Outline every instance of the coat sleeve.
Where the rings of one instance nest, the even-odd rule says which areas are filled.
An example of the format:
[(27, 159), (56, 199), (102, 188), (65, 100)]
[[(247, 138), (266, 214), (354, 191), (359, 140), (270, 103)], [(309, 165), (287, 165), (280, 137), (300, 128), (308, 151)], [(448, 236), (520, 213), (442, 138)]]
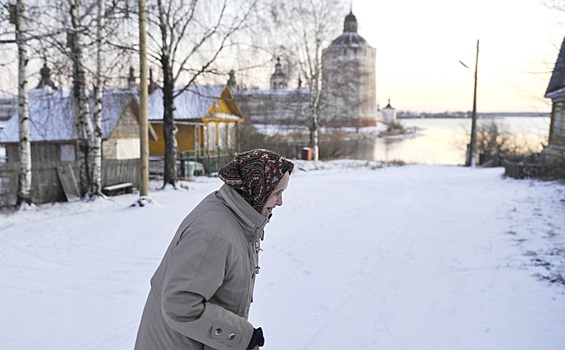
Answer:
[(198, 229), (190, 229), (189, 234), (185, 234), (176, 247), (172, 250), (164, 282), (162, 292), (161, 305), (163, 316), (170, 327), (185, 336), (218, 350), (227, 349), (245, 349), (249, 343), (253, 333), (253, 326), (245, 319), (226, 309), (207, 301), (212, 297), (223, 282), (229, 245), (226, 241), (213, 238)]

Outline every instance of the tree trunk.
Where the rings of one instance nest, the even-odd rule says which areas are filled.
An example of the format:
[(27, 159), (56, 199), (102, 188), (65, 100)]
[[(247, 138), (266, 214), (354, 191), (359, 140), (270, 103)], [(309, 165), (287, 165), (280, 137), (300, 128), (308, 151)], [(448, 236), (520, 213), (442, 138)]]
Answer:
[(101, 196), (102, 182), (101, 176), (102, 166), (102, 113), (103, 104), (102, 104), (104, 84), (102, 76), (104, 61), (104, 55), (103, 50), (105, 38), (105, 33), (104, 29), (105, 21), (105, 0), (98, 0), (97, 36), (97, 51), (96, 74), (95, 99), (94, 114), (94, 129), (92, 151), (93, 158), (92, 171), (92, 185), (91, 196)]
[(169, 41), (169, 27), (167, 21), (167, 14), (161, 0), (158, 1), (159, 19), (159, 24), (162, 42), (160, 59), (163, 73), (163, 105), (164, 109), (163, 122), (163, 137), (165, 145), (164, 166), (164, 182), (163, 187), (169, 184), (176, 188), (177, 174), (176, 162), (177, 154), (177, 145), (176, 136), (177, 128), (174, 121), (174, 86), (175, 82), (173, 74), (173, 66), (171, 60), (171, 47)]
[[(311, 147), (313, 151), (313, 160), (319, 160), (319, 127), (320, 105), (321, 101), (320, 80), (320, 70), (317, 68), (314, 68), (314, 72), (315, 73), (308, 75), (312, 77), (310, 83), (310, 104), (311, 122), (310, 137)], [(317, 67), (319, 66), (317, 58), (316, 63)]]
[(177, 156), (177, 145), (176, 136), (177, 128), (174, 122), (174, 83), (171, 68), (168, 60), (168, 56), (164, 56), (162, 60), (162, 65), (164, 78), (163, 89), (163, 104), (164, 108), (163, 125), (163, 134), (165, 146), (164, 173), (164, 186), (169, 184), (176, 188), (177, 174), (176, 160)]
[(314, 113), (312, 120), (312, 125), (310, 133), (311, 140), (311, 147), (313, 151), (313, 160), (319, 160), (319, 132), (318, 119), (318, 115)]
[(19, 156), (20, 160), (19, 165), (18, 183), (17, 206), (20, 207), (32, 204), (31, 189), (32, 186), (30, 130), (29, 115), (27, 76), (26, 68), (28, 60), (26, 36), (27, 32), (26, 11), (26, 0), (18, 0), (17, 5), (16, 34), (16, 39), (18, 47), (18, 110), (19, 132)]
[(75, 112), (77, 136), (77, 141), (79, 144), (79, 158), (81, 162), (80, 180), (81, 184), (81, 194), (89, 196), (92, 190), (92, 180), (90, 174), (93, 156), (91, 149), (93, 143), (93, 137), (94, 133), (90, 113), (90, 108), (87, 97), (85, 75), (82, 59), (82, 49), (80, 41), (80, 32), (81, 28), (78, 1), (76, 0), (69, 0), (71, 18), (73, 30), (72, 50), (73, 66), (73, 76), (75, 107)]

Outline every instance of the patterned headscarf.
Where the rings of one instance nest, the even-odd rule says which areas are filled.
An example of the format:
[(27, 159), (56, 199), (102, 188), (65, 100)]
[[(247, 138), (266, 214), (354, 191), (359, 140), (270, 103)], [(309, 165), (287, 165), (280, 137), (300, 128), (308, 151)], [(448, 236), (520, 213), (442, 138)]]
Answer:
[(267, 199), (281, 180), (285, 173), (292, 172), (294, 165), (292, 162), (273, 152), (265, 149), (255, 149), (237, 155), (232, 161), (219, 170), (219, 178), (234, 189), (252, 206), (253, 206), (260, 214)]

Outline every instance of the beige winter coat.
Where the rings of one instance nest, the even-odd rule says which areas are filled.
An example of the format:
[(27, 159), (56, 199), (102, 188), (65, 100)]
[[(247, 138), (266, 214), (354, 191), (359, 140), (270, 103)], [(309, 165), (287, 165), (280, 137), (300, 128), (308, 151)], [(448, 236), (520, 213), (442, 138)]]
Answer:
[(218, 349), (244, 350), (249, 344), (254, 328), (247, 320), (253, 292), (255, 277), (258, 267), (259, 242), (268, 219), (259, 213), (228, 185), (223, 185), (219, 190), (209, 195), (183, 220), (165, 254), (161, 263), (151, 280), (151, 289), (143, 313), (135, 346), (135, 350)]

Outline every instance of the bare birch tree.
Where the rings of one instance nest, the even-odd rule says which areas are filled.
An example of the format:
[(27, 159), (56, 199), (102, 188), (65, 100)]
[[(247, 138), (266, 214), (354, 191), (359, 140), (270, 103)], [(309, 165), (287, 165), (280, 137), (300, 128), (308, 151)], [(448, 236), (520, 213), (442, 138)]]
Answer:
[(17, 207), (21, 207), (32, 204), (31, 186), (32, 188), (32, 174), (30, 132), (29, 117), (27, 67), (28, 61), (27, 25), (26, 0), (18, 0), (15, 7), (16, 40), (18, 48), (18, 105), (19, 139), (19, 165), (18, 184)]
[(319, 159), (319, 125), (321, 109), (322, 61), (322, 51), (339, 32), (339, 28), (345, 11), (343, 2), (339, 0), (301, 0), (289, 3), (274, 1), (271, 8), (271, 17), (273, 22), (277, 23), (281, 33), (277, 36), (285, 38), (284, 45), (281, 49), (287, 52), (288, 56), (295, 57), (299, 73), (309, 91), (309, 121), (310, 145), (313, 151), (314, 161)]
[(105, 0), (98, 0), (97, 30), (96, 49), (95, 103), (94, 108), (94, 127), (92, 151), (93, 158), (92, 167), (92, 183), (91, 196), (98, 196), (102, 194), (102, 178), (101, 174), (102, 168), (102, 126), (103, 94), (104, 86), (103, 75), (104, 55), (105, 33)]
[[(116, 36), (128, 31), (121, 26), (120, 31), (114, 30), (125, 22), (121, 20), (129, 16), (130, 0), (113, 1), (95, 0), (27, 0), (32, 2), (31, 9), (34, 14), (25, 18), (31, 22), (32, 27), (25, 40), (27, 58), (21, 61), (27, 63), (31, 57), (42, 58), (44, 62), (55, 64), (54, 72), (66, 82), (72, 82), (76, 111), (76, 127), (78, 158), (81, 165), (81, 192), (89, 197), (101, 194), (102, 138), (102, 98), (105, 82), (110, 79), (115, 86), (120, 84), (119, 70), (125, 66), (115, 62), (125, 62), (127, 66), (131, 66), (132, 48), (125, 49), (113, 47), (113, 51), (106, 50), (106, 29)], [(90, 98), (87, 87), (90, 83), (94, 86), (94, 116), (90, 112)], [(0, 29), (7, 31), (0, 38), (0, 44), (8, 45), (19, 41), (3, 39), (10, 33), (3, 24)], [(108, 51), (113, 61), (109, 63), (110, 69), (104, 64)], [(11, 7), (8, 2), (0, 1), (0, 5), (5, 8)], [(84, 55), (84, 51), (96, 52), (95, 56)], [(26, 150), (31, 147), (24, 142), (21, 147)], [(4, 54), (7, 50), (3, 50), (2, 56), (10, 57)], [(108, 9), (106, 3), (111, 4)], [(66, 67), (73, 67), (71, 71)], [(59, 86), (63, 85), (59, 79)], [(20, 112), (20, 117), (25, 116)]]
[(83, 64), (83, 48), (81, 42), (81, 36), (83, 29), (81, 24), (80, 5), (80, 0), (69, 0), (72, 29), (70, 33), (70, 42), (73, 64), (73, 94), (75, 102), (75, 124), (77, 135), (77, 140), (79, 147), (79, 156), (81, 160), (81, 170), (80, 175), (83, 194), (89, 195), (92, 190), (91, 183), (92, 146), (94, 143), (94, 131), (91, 118), (86, 85), (85, 68)]
[(565, 12), (565, 1), (563, 0), (546, 0), (542, 2), (544, 5), (553, 10), (561, 11)]

